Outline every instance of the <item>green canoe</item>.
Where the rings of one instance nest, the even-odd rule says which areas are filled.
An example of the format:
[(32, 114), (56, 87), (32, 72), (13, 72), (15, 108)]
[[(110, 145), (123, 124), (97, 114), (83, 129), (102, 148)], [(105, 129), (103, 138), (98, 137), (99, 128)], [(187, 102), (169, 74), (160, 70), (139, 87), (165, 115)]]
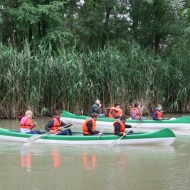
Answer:
[[(143, 131), (154, 131), (165, 128), (169, 128), (175, 132), (175, 134), (186, 134), (184, 135), (190, 134), (190, 117), (188, 116), (182, 116), (184, 117), (170, 119), (166, 120), (140, 120), (127, 119), (127, 124), (129, 124), (133, 126), (136, 126), (138, 130)], [(82, 125), (84, 122), (88, 117), (88, 116), (73, 114), (64, 110), (63, 109), (61, 120), (66, 123), (74, 122)], [(99, 117), (96, 123), (97, 127), (100, 127), (104, 129), (109, 129), (113, 130), (113, 123), (114, 123), (116, 119), (112, 119), (107, 117)]]
[(168, 145), (172, 144), (175, 140), (175, 134), (171, 130), (167, 128), (153, 132), (152, 132), (129, 134), (121, 139), (117, 140), (121, 137), (114, 135), (110, 133), (105, 133), (104, 135), (100, 136), (83, 136), (83, 134), (79, 132), (73, 132), (73, 136), (53, 135), (41, 135), (23, 134), (18, 131), (1, 128), (0, 129), (0, 139), (1, 141), (16, 142), (23, 142), (27, 143), (30, 139), (37, 137), (39, 137), (38, 139), (31, 143), (40, 143), (55, 144), (76, 145), (112, 145), (110, 144), (124, 145)]

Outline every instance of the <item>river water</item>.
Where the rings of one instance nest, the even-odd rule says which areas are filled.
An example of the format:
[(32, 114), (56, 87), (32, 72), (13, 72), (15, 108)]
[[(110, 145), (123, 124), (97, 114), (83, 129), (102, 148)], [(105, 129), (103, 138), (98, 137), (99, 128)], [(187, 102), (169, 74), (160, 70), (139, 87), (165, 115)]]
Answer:
[[(173, 145), (169, 146), (112, 146), (111, 148), (106, 146), (68, 146), (32, 144), (31, 146), (26, 146), (22, 143), (6, 142), (0, 142), (0, 162), (1, 166), (0, 175), (0, 190), (50, 190), (54, 189), (59, 190), (117, 190), (186, 190), (190, 189), (190, 148), (188, 148), (190, 144), (190, 136), (181, 135), (177, 137)], [(19, 125), (18, 121), (14, 120), (0, 120), (0, 127), (17, 129)], [(47, 117), (40, 119), (35, 119), (39, 126), (42, 130), (49, 120)], [(80, 131), (82, 126), (71, 126), (72, 131)]]

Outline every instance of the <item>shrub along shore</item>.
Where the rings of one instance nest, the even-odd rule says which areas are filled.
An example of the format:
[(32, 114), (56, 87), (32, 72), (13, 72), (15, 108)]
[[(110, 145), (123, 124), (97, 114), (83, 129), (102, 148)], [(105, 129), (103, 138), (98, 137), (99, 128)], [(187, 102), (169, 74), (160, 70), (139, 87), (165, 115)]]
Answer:
[(138, 101), (145, 107), (144, 112), (147, 113), (159, 103), (163, 104), (164, 110), (172, 112), (190, 112), (190, 74), (189, 76), (190, 66), (189, 62), (190, 58), (190, 53), (185, 54), (184, 50), (179, 51), (174, 51), (165, 57), (159, 57), (140, 48), (137, 44), (133, 43), (121, 50), (115, 46), (108, 46), (103, 49), (91, 50), (85, 52), (79, 51), (74, 47), (65, 49), (61, 47), (59, 51), (54, 52), (50, 44), (40, 45), (35, 48), (31, 51), (28, 43), (25, 43), (22, 51), (15, 49), (11, 46), (6, 46), (0, 45), (0, 72), (0, 118), (15, 118), (24, 113), (25, 109), (32, 109), (36, 115), (45, 114), (51, 114), (56, 109), (64, 109), (74, 113), (79, 113), (88, 114), (90, 108), (96, 98), (99, 98), (102, 102), (102, 112), (106, 113), (108, 108), (113, 105), (115, 101), (119, 101), (126, 114), (128, 114), (130, 109), (134, 102)]

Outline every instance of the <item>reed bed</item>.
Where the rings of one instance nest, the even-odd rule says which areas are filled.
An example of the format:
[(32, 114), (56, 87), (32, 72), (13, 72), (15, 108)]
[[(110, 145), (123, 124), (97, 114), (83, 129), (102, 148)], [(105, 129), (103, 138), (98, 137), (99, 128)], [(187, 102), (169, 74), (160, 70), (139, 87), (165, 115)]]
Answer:
[(144, 113), (149, 113), (150, 110), (159, 103), (163, 105), (165, 110), (173, 112), (181, 111), (185, 112), (190, 111), (190, 99), (188, 94), (190, 94), (189, 75), (189, 52), (184, 59), (179, 53), (170, 55), (167, 59), (156, 57), (144, 50), (134, 43), (124, 50), (120, 50), (116, 47), (109, 46), (105, 49), (93, 50), (86, 52), (77, 51), (75, 47), (65, 49), (64, 47), (56, 51), (52, 49), (51, 44), (41, 45), (32, 49), (26, 41), (22, 52), (9, 46), (7, 47), (0, 45), (0, 66), (1, 70), (0, 77), (0, 118), (15, 118), (24, 113), (25, 109), (32, 109), (37, 117), (41, 114), (51, 115), (55, 109), (64, 109), (76, 113), (88, 114), (90, 107), (96, 98), (100, 99), (103, 105), (102, 112), (107, 113), (107, 108), (113, 105), (115, 101), (119, 101), (126, 114), (129, 114), (129, 110), (132, 106), (134, 102), (139, 101), (146, 108)]

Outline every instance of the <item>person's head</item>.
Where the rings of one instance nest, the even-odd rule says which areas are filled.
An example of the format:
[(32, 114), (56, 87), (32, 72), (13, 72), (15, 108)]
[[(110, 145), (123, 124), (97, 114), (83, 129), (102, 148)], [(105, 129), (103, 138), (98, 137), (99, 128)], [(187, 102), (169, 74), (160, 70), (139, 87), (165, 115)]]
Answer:
[(126, 122), (127, 116), (125, 115), (121, 115), (120, 118), (120, 119), (124, 124)]
[(100, 107), (101, 107), (101, 103), (99, 99), (98, 99), (94, 102)]
[(159, 111), (163, 109), (162, 108), (161, 104), (158, 104), (157, 108)]
[(93, 112), (91, 117), (96, 120), (98, 119), (98, 113), (94, 112)]
[(54, 114), (54, 115), (56, 118), (60, 118), (61, 116), (62, 111), (60, 110), (56, 110)]
[(116, 102), (114, 105), (114, 107), (120, 107), (120, 103)]
[(139, 103), (135, 103), (134, 106), (134, 107), (138, 107), (139, 105)]
[(25, 112), (25, 116), (31, 118), (32, 118), (33, 114), (34, 113), (30, 110), (28, 110)]

